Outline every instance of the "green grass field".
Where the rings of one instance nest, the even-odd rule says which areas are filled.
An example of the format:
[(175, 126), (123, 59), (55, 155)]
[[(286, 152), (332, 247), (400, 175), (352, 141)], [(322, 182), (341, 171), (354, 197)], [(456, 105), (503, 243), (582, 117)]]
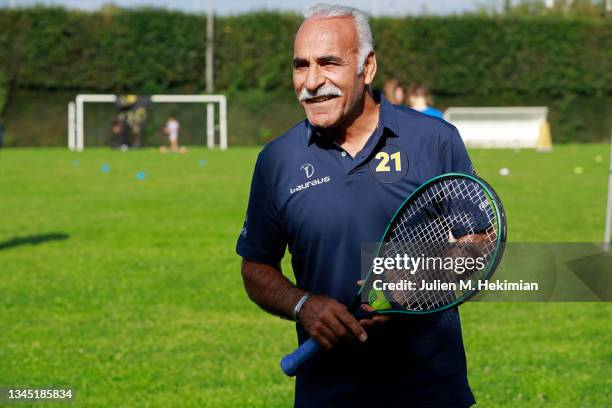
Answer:
[[(75, 154), (62, 149), (17, 149), (0, 151), (0, 387), (73, 387), (76, 391), (75, 406), (84, 407), (286, 407), (291, 405), (294, 381), (284, 376), (277, 365), (281, 356), (295, 347), (294, 325), (264, 313), (248, 300), (242, 286), (234, 245), (243, 221), (252, 169), (258, 148), (233, 148), (226, 152), (193, 149), (186, 155), (161, 155), (152, 149), (124, 153), (98, 148)], [(470, 381), (480, 407), (612, 407), (612, 304), (595, 303), (472, 303), (461, 307)], [(479, 174), (496, 187), (507, 209), (510, 241), (595, 242), (603, 238), (609, 145), (566, 145), (549, 153), (479, 150), (470, 152)], [(499, 167), (508, 167), (512, 173), (504, 178), (498, 174)], [(147, 172), (145, 180), (135, 178), (139, 171)], [(104, 163), (111, 167), (107, 174), (100, 170)], [(576, 166), (584, 168), (583, 174), (573, 174)]]

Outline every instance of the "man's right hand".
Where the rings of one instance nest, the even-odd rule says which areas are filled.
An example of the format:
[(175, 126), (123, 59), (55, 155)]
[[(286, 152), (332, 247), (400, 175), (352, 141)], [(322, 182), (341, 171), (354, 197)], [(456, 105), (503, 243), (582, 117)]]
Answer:
[(324, 296), (312, 295), (304, 304), (301, 309), (299, 318), (302, 324), (311, 337), (315, 339), (320, 345), (326, 349), (330, 349), (341, 341), (350, 341), (356, 339), (362, 342), (367, 341), (367, 334), (356, 318), (352, 315), (344, 305), (334, 299)]

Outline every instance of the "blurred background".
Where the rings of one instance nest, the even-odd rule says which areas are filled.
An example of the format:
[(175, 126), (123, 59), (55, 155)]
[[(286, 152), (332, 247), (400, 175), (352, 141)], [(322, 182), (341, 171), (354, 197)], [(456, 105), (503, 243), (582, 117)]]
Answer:
[[(213, 82), (209, 91), (206, 84), (207, 1), (177, 0), (167, 9), (164, 1), (128, 0), (113, 2), (63, 0), (50, 1), (4, 0), (0, 15), (0, 112), (5, 129), (4, 146), (66, 146), (66, 105), (77, 94), (183, 94), (218, 93), (228, 95), (229, 144), (242, 145), (266, 143), (303, 117), (301, 109), (294, 101), (289, 66), (292, 50), (292, 39), (300, 21), (298, 13), (309, 1), (218, 1), (214, 3)], [(339, 2), (370, 11), (379, 64), (376, 86), (381, 89), (388, 78), (397, 78), (406, 87), (414, 83), (425, 83), (434, 96), (435, 106), (442, 110), (451, 106), (548, 106), (553, 142), (595, 142), (607, 140), (612, 114), (612, 37), (610, 0), (521, 0), (509, 1), (487, 0), (425, 1), (364, 0)], [(87, 106), (89, 144), (108, 144), (110, 116), (115, 108), (105, 104)], [(183, 141), (192, 144), (201, 142), (191, 130), (201, 118), (199, 109), (182, 105)], [(160, 115), (150, 114), (143, 144), (156, 145), (162, 136), (158, 130), (172, 107), (161, 107)]]

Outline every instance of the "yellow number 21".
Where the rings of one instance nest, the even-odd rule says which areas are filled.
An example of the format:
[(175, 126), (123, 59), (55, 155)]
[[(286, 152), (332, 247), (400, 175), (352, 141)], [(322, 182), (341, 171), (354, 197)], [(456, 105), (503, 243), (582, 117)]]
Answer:
[(378, 164), (376, 168), (376, 172), (389, 172), (392, 170), (388, 164), (391, 159), (395, 164), (395, 171), (401, 171), (401, 161), (400, 152), (397, 152), (390, 155), (385, 152), (380, 152), (376, 154), (375, 158), (381, 160), (379, 164)]

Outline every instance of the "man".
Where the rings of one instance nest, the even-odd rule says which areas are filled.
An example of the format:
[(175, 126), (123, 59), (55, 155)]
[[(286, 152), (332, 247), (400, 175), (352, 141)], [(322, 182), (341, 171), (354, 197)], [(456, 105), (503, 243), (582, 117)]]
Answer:
[[(430, 316), (392, 318), (379, 316), (358, 320), (346, 309), (356, 293), (360, 272), (361, 243), (378, 241), (395, 211), (409, 194), (430, 177), (451, 171), (471, 172), (471, 163), (457, 130), (452, 125), (411, 110), (395, 107), (383, 98), (377, 103), (369, 90), (378, 68), (366, 15), (352, 8), (318, 4), (309, 9), (294, 41), (293, 84), (308, 118), (266, 146), (260, 154), (255, 167), (245, 225), (238, 240), (237, 251), (243, 258), (242, 273), (246, 290), (250, 298), (262, 308), (276, 315), (296, 321), (299, 343), (312, 336), (327, 350), (303, 367), (296, 378), (295, 407), (358, 407), (385, 406), (436, 407), (469, 407), (474, 401), (467, 380), (466, 365), (458, 313), (456, 309)], [(288, 245), (291, 254), (296, 286), (283, 276), (279, 264)]]

